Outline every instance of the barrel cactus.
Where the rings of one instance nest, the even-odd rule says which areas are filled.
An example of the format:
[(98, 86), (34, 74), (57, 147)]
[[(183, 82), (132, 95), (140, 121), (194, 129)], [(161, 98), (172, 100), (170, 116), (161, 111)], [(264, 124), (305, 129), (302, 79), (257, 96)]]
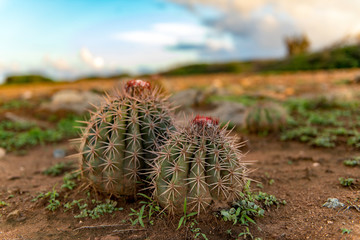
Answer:
[(123, 195), (131, 195), (136, 194), (138, 187), (141, 174), (147, 168), (154, 158), (153, 152), (167, 139), (169, 133), (173, 128), (173, 122), (170, 112), (169, 105), (164, 97), (159, 95), (157, 90), (152, 89), (149, 83), (141, 80), (131, 80), (121, 86), (114, 96), (107, 96), (104, 104), (91, 114), (90, 120), (86, 122), (87, 126), (82, 131), (82, 136), (80, 139), (80, 166), (83, 177), (89, 180), (91, 185), (98, 191), (108, 193), (116, 196)]
[(260, 102), (246, 110), (244, 118), (245, 122), (244, 126), (247, 131), (251, 133), (263, 133), (276, 132), (282, 127), (286, 125), (288, 119), (288, 115), (286, 110), (280, 105), (276, 103), (272, 102)]
[(220, 127), (217, 120), (207, 117), (196, 116), (186, 127), (179, 129), (171, 134), (168, 141), (164, 144), (158, 152), (157, 157), (154, 163), (152, 174), (152, 183), (154, 197), (162, 207), (167, 209), (171, 213), (181, 212), (186, 198), (187, 207), (196, 212), (206, 211), (211, 204), (218, 206), (223, 206), (235, 200), (240, 197), (244, 185), (247, 180), (247, 175), (248, 171), (246, 164), (243, 160), (243, 155), (239, 149), (240, 143), (236, 137), (229, 134), (225, 127)]

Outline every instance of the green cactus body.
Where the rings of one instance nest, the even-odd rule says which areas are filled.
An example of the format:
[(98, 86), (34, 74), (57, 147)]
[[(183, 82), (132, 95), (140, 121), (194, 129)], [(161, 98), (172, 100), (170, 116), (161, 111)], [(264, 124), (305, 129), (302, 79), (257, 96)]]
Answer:
[(249, 108), (246, 112), (244, 117), (245, 121), (244, 125), (245, 129), (252, 133), (276, 132), (282, 127), (286, 125), (288, 117), (286, 110), (280, 105), (273, 103), (267, 103), (261, 102)]
[(136, 194), (141, 173), (145, 171), (152, 163), (154, 156), (153, 152), (158, 149), (168, 137), (169, 132), (174, 128), (169, 106), (162, 96), (158, 95), (158, 91), (150, 89), (150, 85), (140, 80), (129, 81), (114, 97), (108, 97), (105, 104), (93, 112), (87, 126), (83, 131), (80, 147), (80, 160), (83, 177), (89, 180), (96, 190), (118, 196), (123, 195), (131, 195)]
[(247, 170), (246, 165), (242, 160), (243, 155), (238, 149), (237, 137), (233, 136), (229, 136), (228, 132), (225, 128), (220, 128), (217, 121), (210, 118), (198, 116), (186, 127), (172, 133), (168, 140), (161, 148), (158, 153), (153, 170), (152, 181), (154, 189), (154, 197), (162, 207), (167, 208), (170, 212), (175, 213), (182, 211), (185, 197), (190, 210), (200, 212), (206, 210), (208, 206), (214, 203), (228, 203), (238, 198), (247, 179)]

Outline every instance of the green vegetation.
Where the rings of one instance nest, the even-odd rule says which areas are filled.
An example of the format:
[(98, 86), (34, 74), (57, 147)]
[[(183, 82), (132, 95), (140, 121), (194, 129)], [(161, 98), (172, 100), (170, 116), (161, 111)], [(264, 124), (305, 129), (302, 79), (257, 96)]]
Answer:
[(131, 213), (128, 215), (132, 218), (129, 219), (132, 225), (140, 224), (140, 226), (145, 227), (144, 220), (147, 219), (150, 225), (154, 225), (154, 221), (153, 216), (156, 215), (156, 216), (165, 215), (165, 212), (161, 210), (160, 206), (150, 197), (144, 194), (140, 193), (136, 194), (144, 198), (144, 200), (140, 201), (141, 207), (139, 211), (135, 210), (136, 209), (131, 208)]
[(9, 204), (3, 201), (0, 201), (0, 208), (5, 206), (9, 206)]
[(194, 64), (178, 67), (162, 73), (164, 75), (187, 75), (198, 74), (221, 73), (248, 73), (252, 72), (259, 73), (266, 73), (290, 71), (309, 70), (332, 69), (355, 68), (360, 66), (360, 46), (356, 44), (354, 45), (335, 47), (323, 50), (318, 52), (308, 53), (305, 51), (298, 51), (288, 58), (277, 60), (261, 61), (257, 60), (253, 61), (219, 63), (204, 63)]
[(15, 76), (8, 76), (5, 80), (4, 84), (22, 84), (39, 83), (49, 83), (55, 82), (51, 79), (40, 75), (19, 75)]
[(11, 110), (9, 109), (17, 110), (23, 108), (27, 109), (33, 107), (34, 105), (34, 104), (28, 101), (20, 99), (14, 99), (12, 100), (0, 103), (0, 110)]
[(313, 146), (331, 148), (343, 142), (354, 147), (360, 147), (360, 135), (357, 130), (358, 119), (356, 117), (359, 113), (359, 102), (350, 102), (340, 101), (323, 97), (319, 97), (314, 99), (290, 99), (283, 104), (289, 109), (292, 119), (296, 119), (282, 132), (280, 137), (282, 141), (290, 140), (294, 140), (308, 143)]
[(88, 217), (94, 219), (100, 218), (102, 216), (106, 214), (110, 214), (116, 211), (120, 211), (124, 209), (122, 208), (118, 208), (116, 207), (117, 203), (118, 202), (114, 201), (108, 199), (107, 198), (105, 203), (101, 202), (102, 201), (97, 201), (93, 199), (92, 201), (93, 205), (94, 203), (98, 204), (94, 207), (89, 209), (87, 203), (82, 204), (81, 206), (80, 201), (76, 201), (69, 204), (70, 208), (76, 204), (81, 213), (73, 217), (78, 218), (86, 218)]
[(172, 69), (161, 74), (170, 76), (179, 75), (187, 75), (202, 74), (207, 73), (205, 74), (218, 73), (238, 73), (251, 71), (253, 67), (253, 63), (251, 62), (229, 62), (225, 63), (201, 63), (184, 66)]
[(245, 187), (241, 197), (239, 201), (233, 203), (232, 208), (228, 209), (224, 209), (220, 211), (221, 216), (224, 221), (231, 221), (235, 224), (239, 223), (246, 226), (250, 223), (256, 224), (254, 217), (263, 217), (265, 212), (264, 208), (268, 208), (274, 205), (279, 206), (282, 204), (285, 205), (287, 201), (279, 201), (275, 196), (262, 192), (254, 193), (250, 191), (250, 183), (249, 180)]
[(73, 163), (74, 162), (61, 162), (54, 165), (43, 171), (43, 174), (46, 175), (53, 176), (57, 176), (62, 174), (72, 169)]
[(353, 231), (350, 229), (342, 228), (341, 231), (342, 234), (349, 234)]
[(327, 49), (319, 52), (311, 53), (307, 53), (296, 55), (287, 59), (273, 62), (265, 66), (261, 70), (261, 72), (286, 71), (310, 70), (329, 69), (355, 68), (360, 66), (360, 45), (351, 45), (337, 48)]
[(71, 115), (69, 117), (62, 119), (57, 123), (55, 128), (49, 129), (43, 129), (36, 125), (32, 123), (13, 122), (5, 120), (0, 122), (0, 146), (10, 152), (24, 149), (41, 144), (56, 142), (76, 136), (78, 131), (74, 126), (79, 125), (75, 122), (82, 118)]
[(181, 228), (182, 224), (184, 226), (186, 225), (186, 221), (192, 217), (198, 214), (199, 213), (195, 212), (187, 213), (187, 198), (185, 198), (183, 206), (183, 215), (180, 219), (178, 225), (177, 230)]
[(340, 177), (339, 180), (340, 184), (345, 187), (349, 187), (353, 185), (354, 183), (354, 179), (352, 178), (346, 178)]
[(55, 199), (59, 197), (59, 193), (55, 190), (55, 185), (52, 190), (46, 193), (39, 193), (33, 200), (32, 198), (32, 202), (35, 202), (39, 200), (40, 199), (46, 199), (48, 200), (48, 204), (45, 208), (51, 211), (54, 211), (60, 207), (61, 205), (60, 201), (57, 199)]
[(63, 190), (63, 188), (71, 190), (73, 190), (76, 186), (77, 185), (75, 181), (73, 180), (79, 179), (80, 176), (80, 172), (78, 171), (75, 172), (67, 173), (63, 178), (64, 183), (63, 184), (61, 187)]
[(343, 161), (343, 163), (345, 166), (356, 167), (354, 166), (359, 166), (360, 164), (360, 158), (358, 155), (357, 157), (351, 158)]

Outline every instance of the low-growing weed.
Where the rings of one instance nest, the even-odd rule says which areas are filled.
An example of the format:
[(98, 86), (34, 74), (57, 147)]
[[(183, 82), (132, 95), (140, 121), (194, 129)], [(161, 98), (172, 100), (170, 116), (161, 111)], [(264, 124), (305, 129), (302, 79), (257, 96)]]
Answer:
[(0, 201), (0, 209), (2, 207), (9, 206), (9, 204), (3, 201)]
[(57, 176), (62, 174), (67, 171), (71, 170), (73, 165), (73, 162), (61, 162), (54, 165), (43, 171), (43, 174), (51, 176)]
[(82, 206), (79, 201), (74, 203), (73, 205), (75, 205), (76, 204), (81, 212), (77, 215), (73, 217), (77, 218), (84, 218), (89, 217), (93, 219), (95, 219), (99, 218), (107, 213), (114, 213), (112, 212), (123, 210), (123, 208), (118, 208), (116, 207), (117, 203), (118, 202), (114, 201), (107, 199), (105, 203), (102, 203), (98, 201), (95, 203), (99, 203), (92, 209), (88, 209), (88, 204), (84, 203)]
[(353, 231), (350, 229), (342, 228), (341, 231), (342, 234), (349, 234)]
[(353, 157), (355, 158), (348, 159), (343, 161), (343, 164), (346, 166), (354, 167), (360, 165), (360, 157)]
[(193, 216), (197, 215), (197, 212), (195, 212), (187, 213), (187, 198), (185, 198), (183, 206), (183, 211), (184, 215), (180, 218), (178, 225), (177, 230), (181, 228), (182, 224), (184, 226), (186, 225), (186, 221)]
[(76, 171), (76, 172), (67, 173), (63, 178), (63, 182), (64, 182), (61, 187), (62, 188), (66, 188), (70, 190), (72, 190), (76, 187), (76, 183), (77, 182), (73, 181), (80, 177), (80, 172)]
[(339, 180), (341, 185), (345, 187), (349, 187), (353, 185), (354, 183), (354, 179), (352, 178), (346, 178), (340, 177)]

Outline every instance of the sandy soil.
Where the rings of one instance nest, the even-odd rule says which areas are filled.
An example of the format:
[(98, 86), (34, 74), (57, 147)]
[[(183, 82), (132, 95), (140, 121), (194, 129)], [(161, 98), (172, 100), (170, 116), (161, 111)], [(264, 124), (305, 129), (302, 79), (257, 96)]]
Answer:
[[(256, 161), (251, 168), (258, 169), (251, 174), (251, 178), (262, 183), (264, 187), (263, 191), (273, 194), (279, 198), (286, 200), (287, 204), (278, 208), (271, 208), (263, 218), (257, 218), (257, 225), (250, 224), (250, 229), (254, 236), (264, 239), (346, 239), (360, 239), (359, 213), (355, 209), (340, 211), (326, 208), (321, 205), (330, 197), (337, 197), (341, 202), (354, 201), (358, 195), (358, 182), (352, 189), (343, 187), (339, 184), (338, 177), (345, 177), (357, 178), (359, 169), (346, 167), (341, 163), (344, 158), (353, 156), (358, 153), (343, 147), (329, 150), (312, 148), (305, 145), (291, 142), (280, 142), (270, 137), (265, 138), (253, 137), (249, 140), (250, 151), (246, 159)], [(178, 219), (157, 219), (154, 226), (147, 225), (145, 229), (121, 221), (129, 218), (130, 208), (139, 208), (138, 202), (119, 200), (119, 206), (125, 209), (112, 216), (108, 215), (97, 220), (87, 219), (76, 219), (69, 212), (63, 213), (61, 209), (53, 213), (45, 209), (46, 202), (30, 202), (38, 193), (49, 191), (55, 185), (57, 190), (62, 183), (62, 177), (51, 177), (40, 174), (45, 168), (65, 159), (54, 159), (51, 154), (54, 148), (64, 148), (70, 153), (74, 152), (66, 142), (57, 146), (41, 146), (29, 152), (27, 156), (18, 156), (11, 154), (0, 160), (0, 197), (8, 202), (11, 206), (0, 208), (0, 239), (7, 239), (180, 239), (192, 239), (192, 235), (185, 229), (175, 231)], [(235, 239), (225, 232), (231, 228), (233, 237), (245, 229), (222, 221), (210, 213), (199, 218), (199, 226), (209, 239)], [(105, 225), (115, 224), (119, 226), (101, 229), (87, 229), (74, 231), (74, 229), (84, 226)], [(74, 198), (84, 195), (79, 187), (74, 193), (60, 190), (61, 197), (67, 194)], [(341, 234), (341, 228), (352, 229), (351, 234), (346, 236)], [(19, 211), (14, 219), (7, 219), (7, 215), (15, 210)], [(135, 229), (136, 230), (113, 233), (113, 230)], [(270, 178), (275, 181), (270, 185)], [(10, 194), (15, 197), (9, 198)]]

